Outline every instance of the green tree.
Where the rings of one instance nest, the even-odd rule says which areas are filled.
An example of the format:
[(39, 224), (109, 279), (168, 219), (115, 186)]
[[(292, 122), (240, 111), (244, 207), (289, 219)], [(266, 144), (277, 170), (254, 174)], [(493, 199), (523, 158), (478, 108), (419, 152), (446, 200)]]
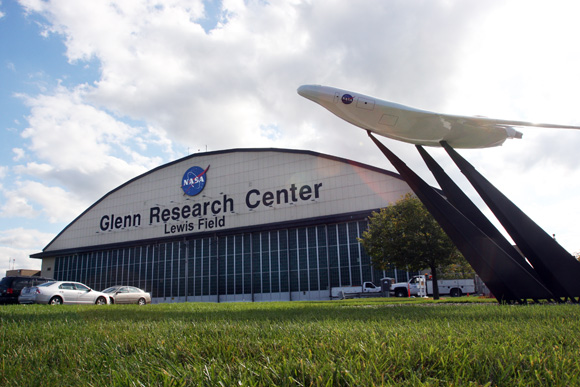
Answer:
[(369, 218), (369, 228), (364, 232), (359, 240), (370, 257), (373, 267), (380, 270), (386, 270), (391, 263), (399, 267), (405, 267), (409, 270), (416, 271), (430, 268), (433, 279), (433, 299), (439, 299), (439, 291), (437, 286), (438, 270), (457, 262), (461, 256), (457, 249), (419, 199), (414, 196), (408, 194), (394, 204), (373, 213)]
[(475, 271), (465, 258), (460, 254), (457, 261), (444, 268), (444, 272), (439, 272), (439, 279), (453, 279), (474, 278), (476, 275)]

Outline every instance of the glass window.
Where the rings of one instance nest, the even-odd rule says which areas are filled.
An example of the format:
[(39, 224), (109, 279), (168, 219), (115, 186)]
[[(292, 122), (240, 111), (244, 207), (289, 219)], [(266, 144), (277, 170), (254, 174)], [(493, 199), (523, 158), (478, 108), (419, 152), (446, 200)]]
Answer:
[(261, 293), (269, 293), (271, 292), (270, 281), (270, 273), (266, 272), (263, 272), (262, 275)]
[(244, 293), (243, 282), (243, 275), (241, 274), (236, 274), (235, 277), (235, 293), (238, 294), (242, 294)]
[(280, 291), (283, 292), (288, 292), (289, 290), (288, 276), (288, 272), (286, 271), (280, 273)]
[(165, 243), (163, 251), (163, 264), (165, 267), (165, 274), (163, 278), (164, 282), (164, 297), (168, 297), (170, 298), (174, 297), (173, 288), (176, 278), (173, 277), (173, 270), (174, 266), (172, 256), (173, 258), (173, 243)]
[(309, 287), (309, 275), (308, 270), (300, 270), (299, 273), (300, 291), (306, 291), (310, 290)]
[(116, 285), (131, 285), (149, 292), (154, 298), (210, 295), (222, 294), (267, 293), (327, 290), (332, 287), (354, 285), (367, 281), (377, 284), (385, 276), (404, 281), (414, 275), (393, 267), (385, 271), (372, 268), (371, 259), (357, 240), (368, 225), (366, 219), (347, 223), (314, 226), (208, 238), (204, 238), (91, 252), (56, 257), (53, 276), (58, 280), (81, 282), (95, 289), (100, 289)]
[(244, 234), (243, 239), (243, 281), (244, 293), (248, 294), (252, 294), (252, 271), (251, 248), (251, 238), (252, 238), (251, 234)]
[(164, 297), (163, 280), (165, 276), (164, 267), (163, 255), (164, 249), (164, 244), (155, 245), (153, 249), (152, 264), (152, 282), (151, 287), (152, 297)]
[(25, 287), (30, 286), (30, 279), (26, 278), (19, 278), (14, 281), (13, 282), (13, 289), (16, 290), (21, 290)]
[(319, 289), (319, 283), (318, 270), (316, 269), (311, 269), (310, 271), (309, 269), (310, 289), (312, 291), (320, 290)]
[(235, 276), (232, 272), (232, 274), (228, 274), (226, 278), (226, 290), (225, 294), (235, 294)]
[(187, 296), (194, 296), (194, 285), (196, 274), (195, 264), (196, 260), (195, 258), (196, 250), (196, 240), (187, 240), (188, 245), (187, 274), (188, 278), (187, 283)]
[[(298, 244), (299, 250), (298, 254), (299, 254), (298, 266), (299, 270), (304, 270), (308, 268), (307, 249), (307, 234), (305, 228), (301, 228), (297, 230), (298, 236)], [(303, 290), (305, 289), (300, 289)]]
[(278, 233), (279, 237), (279, 241), (280, 251), (279, 255), (280, 263), (280, 290), (278, 291), (285, 292), (289, 292), (289, 285), (288, 268), (289, 264), (288, 245), (288, 230), (283, 230)]
[[(243, 265), (244, 261), (243, 256), (243, 235), (235, 235), (234, 252), (234, 263), (235, 271), (234, 269), (236, 275), (242, 275), (244, 270), (244, 266)], [(241, 293), (241, 291), (236, 291), (237, 295)], [(238, 285), (238, 280), (236, 280), (236, 284)]]

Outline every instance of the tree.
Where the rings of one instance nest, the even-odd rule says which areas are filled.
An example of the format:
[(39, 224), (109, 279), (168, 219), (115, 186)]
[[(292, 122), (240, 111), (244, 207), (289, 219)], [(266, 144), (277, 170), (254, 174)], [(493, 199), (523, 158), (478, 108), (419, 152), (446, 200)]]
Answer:
[(437, 286), (438, 270), (451, 264), (459, 262), (461, 255), (453, 243), (417, 197), (408, 194), (394, 204), (373, 213), (369, 218), (369, 228), (364, 232), (359, 240), (370, 257), (373, 267), (379, 270), (386, 270), (391, 263), (399, 267), (405, 267), (409, 270), (417, 271), (429, 268), (432, 274), (434, 299), (439, 299), (439, 291)]
[(458, 261), (446, 266), (444, 272), (439, 272), (439, 279), (456, 279), (471, 278), (475, 277), (476, 273), (472, 267), (464, 257), (461, 254)]

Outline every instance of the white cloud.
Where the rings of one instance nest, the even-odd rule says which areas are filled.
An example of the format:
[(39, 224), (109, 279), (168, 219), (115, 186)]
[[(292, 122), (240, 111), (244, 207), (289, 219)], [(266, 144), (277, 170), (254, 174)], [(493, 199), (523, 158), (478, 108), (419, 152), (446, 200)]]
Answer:
[[(441, 28), (446, 19), (456, 15), (456, 29), (473, 21), (461, 17), (469, 9), (461, 5), (450, 6), (433, 3), (419, 9), (405, 3), (379, 3), (370, 8), (340, 3), (318, 3), (296, 2), (276, 4), (233, 1), (223, 2), (222, 14), (227, 16), (219, 26), (207, 34), (197, 22), (203, 14), (200, 7), (178, 8), (179, 3), (170, 2), (160, 9), (151, 9), (148, 2), (130, 1), (130, 6), (94, 1), (88, 8), (78, 2), (62, 2), (29, 4), (30, 8), (44, 13), (52, 23), (50, 30), (66, 35), (69, 60), (74, 61), (96, 57), (101, 61), (102, 77), (88, 90), (92, 102), (115, 112), (152, 123), (165, 129), (171, 138), (194, 148), (208, 145), (211, 149), (244, 146), (279, 146), (308, 135), (295, 134), (302, 127), (294, 122), (301, 117), (299, 108), (305, 104), (295, 92), (298, 85), (308, 82), (330, 82), (371, 92), (388, 88), (386, 96), (417, 95), (423, 99), (453, 71), (454, 47), (463, 38), (453, 30)], [(279, 126), (280, 137), (271, 138), (259, 128)], [(420, 89), (407, 87), (409, 79), (422, 85)], [(102, 30), (102, 20), (108, 20), (106, 32)], [(403, 26), (409, 31), (400, 33)]]
[(0, 230), (0, 256), (2, 259), (0, 262), (0, 273), (4, 273), (7, 270), (13, 267), (16, 269), (36, 269), (40, 270), (41, 261), (36, 259), (30, 259), (29, 256), (34, 253), (37, 253), (54, 238), (54, 234), (44, 233), (34, 229), (27, 229), (21, 227), (13, 229)]
[(5, 200), (3, 204), (0, 208), (0, 215), (4, 217), (17, 217), (32, 218), (37, 215), (34, 210), (33, 206), (29, 203), (25, 197), (20, 196), (18, 191), (6, 191), (6, 189), (3, 193)]
[(453, 82), (454, 91), (447, 98), (448, 106), (462, 109), (465, 114), (480, 114), (500, 117), (518, 115), (514, 118), (538, 122), (573, 123), (579, 124), (580, 120), (575, 113), (575, 98), (580, 80), (576, 65), (580, 60), (580, 47), (572, 43), (580, 31), (576, 16), (580, 10), (580, 3), (572, 1), (557, 1), (549, 3), (538, 1), (511, 1), (503, 4), (480, 19), (481, 23), (469, 31), (469, 46), (464, 47)]
[(20, 148), (14, 148), (12, 149), (15, 155), (13, 158), (14, 161), (18, 161), (25, 157), (25, 153), (24, 149)]
[(13, 148), (16, 162), (26, 160), (26, 163), (13, 166), (14, 178), (10, 185), (6, 185), (3, 189), (5, 200), (0, 208), (2, 218), (45, 218), (51, 223), (69, 222), (105, 193), (128, 180), (163, 163), (163, 158), (149, 148), (158, 148), (172, 155), (172, 147), (163, 130), (149, 126), (145, 128), (128, 125), (108, 113), (84, 102), (84, 85), (71, 90), (60, 86), (55, 89), (53, 94), (24, 98), (30, 109), (27, 128), (21, 134), (25, 141), (24, 148)]
[(88, 104), (83, 101), (84, 92), (82, 86), (72, 91), (59, 86), (53, 95), (42, 95), (27, 98), (26, 103), (30, 106), (29, 125), (21, 135), (27, 142), (27, 152), (40, 161), (18, 166), (16, 170), (21, 174), (26, 174), (47, 180), (68, 190), (87, 195), (94, 199), (127, 180), (161, 163), (163, 159), (158, 156), (149, 156), (134, 149), (139, 147), (142, 152), (147, 152), (147, 146), (160, 144), (169, 148), (163, 132), (127, 125), (106, 112)]
[(0, 216), (4, 217), (19, 218), (38, 218), (42, 216), (52, 223), (59, 222), (70, 222), (87, 207), (93, 202), (86, 198), (80, 197), (74, 193), (68, 192), (59, 187), (53, 187), (47, 186), (41, 183), (30, 181), (19, 181), (8, 190), (5, 186), (3, 192), (6, 201), (0, 208)]
[[(64, 36), (68, 61), (74, 64), (95, 59), (100, 65), (100, 78), (93, 83), (67, 89), (63, 87), (26, 99), (31, 109), (24, 150), (27, 162), (15, 170), (39, 181), (53, 195), (73, 200), (75, 209), (87, 204), (78, 198), (95, 199), (118, 184), (166, 160), (160, 154), (175, 157), (174, 148), (210, 149), (272, 146), (309, 149), (361, 161), (384, 168), (392, 168), (363, 132), (295, 94), (297, 86), (309, 82), (346, 88), (420, 108), (454, 114), (481, 114), (501, 118), (576, 124), (575, 93), (580, 87), (580, 47), (574, 42), (580, 31), (574, 19), (578, 12), (576, 2), (498, 1), (367, 2), (301, 1), (274, 3), (231, 0), (223, 1), (218, 26), (207, 32), (200, 23), (206, 16), (202, 2), (167, 1), (154, 4), (146, 0), (81, 2), (74, 0), (20, 0), (30, 13), (40, 13), (47, 19), (46, 32)], [(576, 191), (576, 184), (565, 181), (577, 176), (576, 150), (580, 140), (577, 132), (558, 132), (532, 128), (525, 130), (523, 140), (509, 142), (501, 148), (461, 152), (464, 156), (528, 212), (551, 198), (549, 210), (537, 214), (536, 220), (563, 235), (573, 235), (579, 227), (565, 220), (571, 198), (560, 190)], [(430, 182), (434, 183), (413, 146), (385, 139), (385, 143)], [(24, 195), (23, 211), (30, 205), (37, 210), (44, 205), (24, 193), (30, 182), (22, 176), (20, 187), (9, 192)], [(464, 181), (443, 151), (432, 150), (437, 160), (452, 170), (452, 177)], [(143, 124), (129, 125), (129, 118)], [(545, 195), (530, 194), (546, 190)]]
[(82, 102), (81, 91), (77, 90), (72, 93), (60, 87), (55, 95), (43, 95), (33, 98), (28, 98), (27, 103), (31, 109), (31, 114), (28, 118), (29, 126), (21, 135), (30, 142), (29, 149), (34, 152), (38, 157), (64, 169), (74, 168), (86, 173), (90, 173), (102, 168), (104, 164), (110, 163), (112, 147), (136, 135), (138, 131), (116, 120), (108, 114)]
[(17, 229), (4, 230), (0, 231), (0, 245), (16, 249), (30, 249), (41, 248), (51, 240), (55, 236), (48, 233), (43, 233), (33, 229), (15, 228)]

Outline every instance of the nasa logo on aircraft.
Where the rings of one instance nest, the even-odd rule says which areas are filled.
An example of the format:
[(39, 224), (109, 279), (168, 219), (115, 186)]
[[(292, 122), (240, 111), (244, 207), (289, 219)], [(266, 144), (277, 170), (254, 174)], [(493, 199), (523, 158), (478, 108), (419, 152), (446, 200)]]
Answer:
[(354, 98), (349, 94), (344, 94), (342, 97), (342, 102), (345, 104), (351, 104), (353, 102)]
[(188, 169), (183, 176), (182, 181), (181, 187), (185, 194), (189, 196), (193, 196), (197, 195), (204, 189), (206, 182), (207, 178), (206, 173), (210, 166), (209, 166), (204, 170), (198, 166), (194, 166)]

